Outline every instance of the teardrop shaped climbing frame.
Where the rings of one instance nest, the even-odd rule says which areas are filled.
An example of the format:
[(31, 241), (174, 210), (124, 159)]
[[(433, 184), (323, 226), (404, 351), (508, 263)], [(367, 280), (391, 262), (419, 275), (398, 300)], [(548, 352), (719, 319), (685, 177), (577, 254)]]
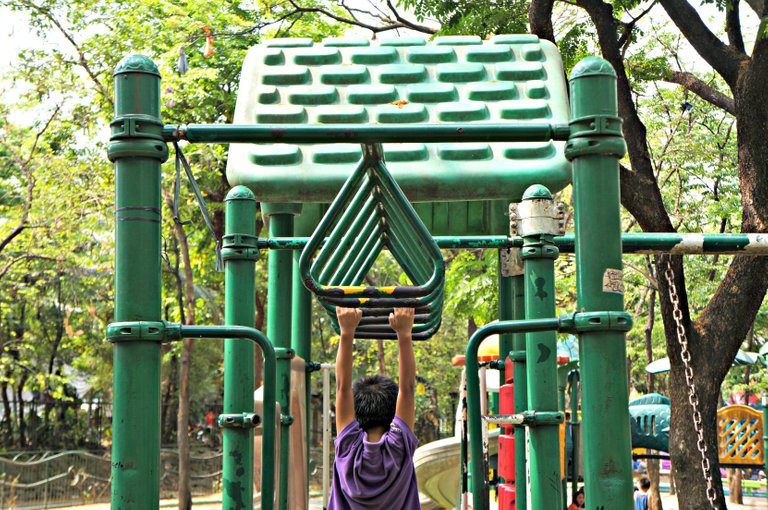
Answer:
[[(335, 312), (337, 306), (363, 308), (363, 317), (356, 331), (356, 338), (381, 339), (393, 339), (397, 336), (388, 323), (389, 313), (396, 307), (415, 308), (414, 341), (430, 338), (440, 327), (444, 290), (444, 259), (434, 240), (385, 166), (381, 146), (377, 144), (365, 144), (363, 148), (363, 158), (355, 171), (351, 174), (317, 227), (301, 255), (299, 267), (304, 285), (316, 295), (331, 317), (334, 328), (339, 330)], [(387, 249), (414, 284), (381, 287), (361, 285), (380, 253)]]

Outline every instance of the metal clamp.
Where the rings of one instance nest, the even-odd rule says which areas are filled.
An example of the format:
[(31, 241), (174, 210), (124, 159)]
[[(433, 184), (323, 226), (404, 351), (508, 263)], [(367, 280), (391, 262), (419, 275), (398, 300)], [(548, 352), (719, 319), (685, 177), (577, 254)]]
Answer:
[(130, 322), (122, 322), (112, 323), (107, 326), (106, 338), (109, 342), (142, 341), (169, 342), (180, 338), (175, 335), (177, 328), (180, 332), (180, 325), (161, 321), (134, 321)]
[(280, 417), (280, 424), (284, 426), (289, 426), (293, 424), (295, 422), (293, 415), (281, 414)]
[(261, 418), (258, 414), (247, 412), (242, 413), (222, 414), (218, 416), (218, 423), (221, 428), (230, 428), (245, 429), (254, 428), (261, 424)]
[(594, 135), (615, 136), (622, 136), (622, 126), (623, 120), (620, 116), (602, 115), (593, 115), (573, 119), (570, 123), (570, 138), (590, 136)]
[(290, 348), (286, 348), (274, 347), (275, 355), (275, 360), (286, 359), (293, 359), (295, 356), (295, 351)]
[(306, 373), (311, 373), (322, 370), (322, 366), (321, 363), (308, 361), (305, 363), (306, 367)]
[(576, 334), (585, 332), (602, 331), (617, 331), (626, 332), (632, 330), (633, 320), (631, 314), (625, 311), (599, 311), (595, 312), (575, 312), (571, 314), (562, 315), (558, 318), (561, 322), (560, 332)]
[(227, 234), (222, 237), (222, 260), (258, 260), (260, 253), (258, 247), (258, 237), (250, 235), (237, 233), (235, 234)]
[(162, 140), (163, 123), (157, 118), (153, 116), (144, 114), (125, 114), (117, 117), (110, 122), (111, 134), (110, 141), (129, 138), (145, 138), (157, 140)]
[(572, 139), (567, 142), (564, 153), (566, 158), (570, 161), (578, 157), (593, 155), (613, 156), (617, 158), (622, 158), (627, 150), (626, 141), (621, 137), (585, 137)]
[(514, 362), (525, 362), (526, 360), (526, 352), (525, 350), (521, 350), (519, 351), (510, 351), (508, 355), (509, 359)]
[(523, 411), (522, 413), (516, 414), (511, 414), (489, 415), (482, 416), (483, 421), (489, 424), (502, 425), (512, 425), (532, 427), (537, 426), (545, 426), (558, 425), (564, 423), (565, 419), (564, 413), (559, 411), (544, 411), (540, 412), (534, 411)]

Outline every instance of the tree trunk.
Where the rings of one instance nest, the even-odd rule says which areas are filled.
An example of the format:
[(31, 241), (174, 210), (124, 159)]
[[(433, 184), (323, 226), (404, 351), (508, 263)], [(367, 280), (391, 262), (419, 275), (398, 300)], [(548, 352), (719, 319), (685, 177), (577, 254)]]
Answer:
[(379, 368), (379, 374), (386, 376), (387, 375), (387, 371), (385, 363), (384, 341), (380, 339), (377, 342), (377, 357)]
[(178, 498), (179, 510), (190, 510), (192, 505), (191, 496), (190, 463), (190, 450), (188, 429), (189, 421), (189, 374), (191, 362), (192, 345), (193, 339), (184, 339), (180, 364), (179, 383), (179, 402), (177, 420), (178, 469), (179, 475)]
[[(179, 469), (178, 502), (180, 510), (190, 510), (192, 505), (190, 471), (190, 453), (188, 429), (189, 423), (189, 376), (192, 359), (193, 339), (184, 339), (180, 361), (179, 378), (179, 402), (177, 420), (178, 467)], [(188, 240), (183, 227), (180, 223), (174, 223), (174, 233), (178, 244), (179, 252), (183, 261), (184, 279), (185, 308), (186, 312), (185, 324), (190, 325), (195, 324), (195, 303), (194, 282), (190, 260)], [(169, 192), (163, 189), (163, 195), (168, 206), (172, 208), (173, 200)]]
[(171, 356), (168, 376), (166, 384), (166, 390), (164, 394), (161, 410), (161, 444), (170, 444), (173, 437), (173, 428), (172, 421), (169, 417), (177, 414), (177, 412), (171, 412), (174, 401), (174, 395), (176, 395), (177, 389), (175, 384), (178, 378), (178, 356), (174, 354)]
[(728, 468), (727, 471), (728, 477), (729, 495), (728, 500), (730, 503), (743, 504), (742, 480), (743, 474), (742, 469), (736, 469)]
[[(646, 466), (649, 479), (651, 483), (651, 487), (649, 493), (649, 508), (653, 510), (663, 510), (663, 505), (659, 489), (660, 481), (660, 472), (659, 459), (647, 459)], [(659, 453), (651, 449), (647, 451), (651, 453)]]

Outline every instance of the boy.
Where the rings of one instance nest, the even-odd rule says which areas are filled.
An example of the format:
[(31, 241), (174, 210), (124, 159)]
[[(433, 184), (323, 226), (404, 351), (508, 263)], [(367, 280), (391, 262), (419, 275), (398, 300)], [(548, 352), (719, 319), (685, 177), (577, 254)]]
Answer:
[(415, 417), (415, 363), (411, 334), (414, 321), (414, 309), (396, 307), (389, 317), (389, 323), (397, 334), (399, 346), (399, 375), (400, 387), (389, 378), (378, 375), (362, 377), (352, 384), (352, 355), (354, 334), (362, 316), (362, 310), (337, 308), (341, 337), (336, 362), (336, 418), (337, 432), (334, 469), (331, 494), (328, 505), (329, 510), (370, 510), (379, 509), (416, 510), (420, 509), (413, 457), (417, 444), (417, 439), (412, 431)]
[(646, 477), (642, 477), (639, 482), (640, 487), (640, 491), (635, 493), (634, 510), (649, 510), (649, 496), (648, 492), (651, 486), (650, 480)]

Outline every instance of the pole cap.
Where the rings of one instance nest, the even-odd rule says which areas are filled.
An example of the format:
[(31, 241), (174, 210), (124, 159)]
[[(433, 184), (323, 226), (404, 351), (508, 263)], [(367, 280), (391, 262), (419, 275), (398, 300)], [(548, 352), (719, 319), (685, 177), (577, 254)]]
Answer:
[(578, 62), (571, 72), (570, 76), (570, 80), (591, 76), (604, 76), (616, 79), (616, 75), (615, 71), (609, 62), (599, 57), (590, 56), (592, 57), (587, 57)]
[(251, 190), (247, 187), (242, 185), (237, 185), (230, 190), (225, 198), (225, 202), (240, 200), (255, 201), (255, 196)]
[(522, 200), (552, 200), (553, 198), (551, 193), (548, 188), (542, 185), (536, 184), (537, 185), (532, 185), (527, 188), (522, 196)]
[(114, 76), (127, 73), (142, 73), (154, 75), (160, 77), (160, 73), (156, 65), (149, 57), (139, 54), (125, 56), (117, 65), (114, 72)]

